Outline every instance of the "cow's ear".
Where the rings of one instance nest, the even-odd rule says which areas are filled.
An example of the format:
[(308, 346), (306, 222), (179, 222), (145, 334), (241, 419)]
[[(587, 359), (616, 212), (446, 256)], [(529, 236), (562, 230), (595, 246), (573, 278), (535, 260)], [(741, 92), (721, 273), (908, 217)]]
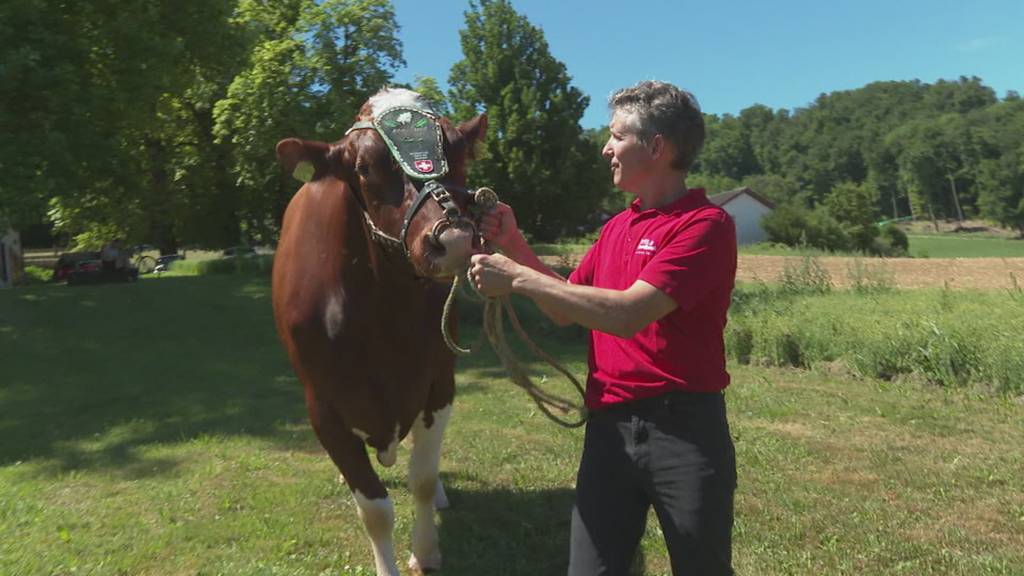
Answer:
[(486, 114), (481, 114), (471, 119), (463, 122), (458, 125), (458, 129), (467, 143), (468, 154), (471, 159), (475, 159), (476, 155), (477, 146), (482, 144), (486, 135), (488, 121)]
[(277, 158), (288, 172), (301, 181), (306, 182), (317, 179), (326, 172), (327, 162), (327, 155), (330, 149), (330, 145), (324, 142), (300, 140), (295, 138), (288, 138), (279, 142), (276, 147)]

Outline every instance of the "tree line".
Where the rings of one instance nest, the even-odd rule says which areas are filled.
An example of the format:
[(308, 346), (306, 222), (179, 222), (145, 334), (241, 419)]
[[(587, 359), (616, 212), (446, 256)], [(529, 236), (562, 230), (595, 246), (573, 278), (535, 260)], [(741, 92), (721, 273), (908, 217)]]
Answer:
[[(708, 140), (692, 180), (716, 190), (747, 185), (781, 205), (767, 224), (774, 225), (777, 239), (791, 243), (793, 233), (818, 235), (811, 243), (826, 248), (844, 247), (868, 251), (879, 228), (870, 225), (877, 220), (911, 217), (925, 220), (983, 218), (1024, 233), (1024, 102), (1015, 91), (1001, 99), (976, 76), (929, 84), (918, 81), (876, 82), (858, 89), (822, 94), (809, 107), (788, 111), (753, 105), (734, 115), (708, 116)], [(830, 229), (846, 238), (830, 238)]]
[[(388, 0), (216, 0), (98, 0), (73, 4), (54, 0), (10, 0), (0, 5), (0, 171), (0, 217), (22, 228), (41, 228), (84, 248), (118, 237), (152, 244), (169, 253), (184, 245), (215, 247), (275, 241), (283, 210), (297, 186), (274, 162), (274, 144), (284, 136), (336, 141), (350, 124), (360, 105), (405, 66), (394, 11)], [(820, 236), (866, 245), (876, 219), (911, 215), (935, 219), (981, 217), (1024, 230), (1024, 105), (1015, 93), (1000, 99), (976, 77), (951, 81), (874, 83), (860, 89), (823, 95), (806, 108), (789, 111), (754, 105), (735, 115), (707, 115), (708, 141), (689, 182), (716, 192), (747, 184), (779, 204), (783, 216)], [(521, 226), (536, 240), (547, 241), (590, 232), (626, 201), (611, 186), (607, 166), (600, 156), (607, 130), (583, 130), (578, 123), (590, 101), (572, 82), (566, 67), (551, 55), (543, 33), (505, 0), (475, 0), (468, 3), (461, 35), (462, 59), (452, 65), (446, 94), (432, 77), (419, 77), (413, 87), (458, 121), (485, 110), (489, 116), (488, 138), (470, 173), (470, 183), (491, 186), (516, 207)]]

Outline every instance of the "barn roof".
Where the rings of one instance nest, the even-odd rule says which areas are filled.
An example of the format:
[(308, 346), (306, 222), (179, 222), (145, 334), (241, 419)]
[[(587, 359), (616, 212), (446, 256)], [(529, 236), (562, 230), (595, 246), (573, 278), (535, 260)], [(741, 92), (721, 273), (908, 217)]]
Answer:
[(721, 207), (738, 197), (745, 194), (749, 196), (769, 208), (775, 208), (774, 204), (748, 187), (743, 187), (733, 190), (712, 195), (708, 197), (709, 201)]

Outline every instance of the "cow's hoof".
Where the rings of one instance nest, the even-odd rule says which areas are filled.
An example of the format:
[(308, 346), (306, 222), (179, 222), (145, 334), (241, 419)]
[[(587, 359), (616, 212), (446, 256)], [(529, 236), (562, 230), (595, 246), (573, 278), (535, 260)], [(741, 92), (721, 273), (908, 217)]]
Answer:
[(416, 576), (435, 573), (440, 570), (441, 564), (441, 558), (439, 552), (421, 561), (414, 555), (410, 555), (408, 563), (408, 567), (411, 573)]

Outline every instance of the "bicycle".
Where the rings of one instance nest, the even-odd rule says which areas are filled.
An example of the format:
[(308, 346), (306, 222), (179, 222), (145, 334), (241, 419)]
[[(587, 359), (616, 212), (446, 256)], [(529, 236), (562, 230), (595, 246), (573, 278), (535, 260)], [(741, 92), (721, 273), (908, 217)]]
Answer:
[(157, 266), (157, 260), (153, 257), (143, 253), (143, 251), (152, 248), (146, 245), (139, 245), (131, 247), (131, 253), (134, 254), (132, 261), (132, 267), (137, 270), (138, 275), (143, 275), (153, 273)]

